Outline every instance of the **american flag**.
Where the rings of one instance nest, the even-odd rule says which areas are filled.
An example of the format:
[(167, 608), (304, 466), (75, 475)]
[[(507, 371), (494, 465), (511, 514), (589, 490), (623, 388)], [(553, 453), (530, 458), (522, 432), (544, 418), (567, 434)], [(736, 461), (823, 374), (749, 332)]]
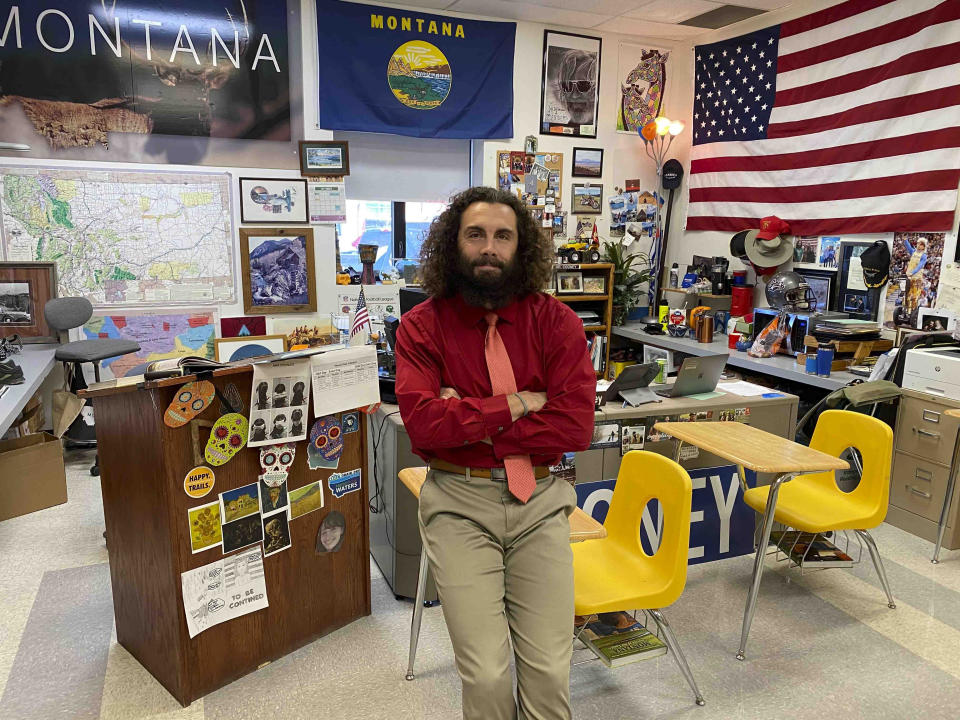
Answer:
[(370, 327), (370, 321), (366, 303), (362, 286), (361, 286), (350, 334), (351, 339), (363, 330), (364, 327)]
[(959, 0), (849, 0), (801, 18), (718, 43), (696, 47), (693, 134), (686, 229), (736, 231), (758, 227), (760, 219), (773, 214), (789, 222), (792, 234), (803, 235), (949, 230), (952, 226), (960, 179), (960, 8)]

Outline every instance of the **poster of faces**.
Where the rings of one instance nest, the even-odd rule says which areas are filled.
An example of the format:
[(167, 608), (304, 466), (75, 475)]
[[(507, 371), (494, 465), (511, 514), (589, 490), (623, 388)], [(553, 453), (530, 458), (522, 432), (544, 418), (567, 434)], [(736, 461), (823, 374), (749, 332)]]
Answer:
[(248, 443), (250, 447), (303, 440), (307, 435), (310, 388), (310, 358), (302, 358), (265, 364), (255, 364), (250, 406), (249, 438)]
[(541, 100), (540, 134), (595, 138), (599, 92), (601, 39), (546, 30), (544, 34), (544, 43)]

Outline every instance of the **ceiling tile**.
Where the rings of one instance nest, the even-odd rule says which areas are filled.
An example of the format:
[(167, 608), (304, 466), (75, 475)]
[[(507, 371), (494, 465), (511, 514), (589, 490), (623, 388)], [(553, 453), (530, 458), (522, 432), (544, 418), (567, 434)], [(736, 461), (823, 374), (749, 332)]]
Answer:
[(619, 15), (633, 10), (648, 0), (517, 0), (515, 4), (533, 4), (550, 7), (589, 13), (596, 13), (614, 16)]
[(415, 0), (410, 4), (420, 8), (439, 9), (447, 9), (457, 0)]
[(653, 0), (639, 8), (626, 13), (626, 16), (658, 22), (673, 23), (681, 22), (690, 18), (717, 8), (722, 4), (703, 0)]
[(613, 17), (608, 15), (561, 9), (511, 0), (458, 0), (449, 10), (493, 17), (519, 20), (547, 24), (590, 28)]
[(593, 29), (643, 37), (679, 40), (704, 34), (710, 31), (704, 29), (672, 24), (647, 21), (635, 18), (623, 16), (594, 25)]

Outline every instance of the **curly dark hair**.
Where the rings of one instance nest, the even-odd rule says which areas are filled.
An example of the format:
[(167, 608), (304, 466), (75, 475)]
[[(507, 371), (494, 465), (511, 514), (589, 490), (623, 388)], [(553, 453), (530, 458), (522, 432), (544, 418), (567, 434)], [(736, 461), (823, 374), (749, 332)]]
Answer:
[(479, 202), (504, 204), (513, 209), (517, 219), (518, 243), (516, 258), (521, 274), (521, 280), (516, 293), (517, 297), (539, 292), (551, 282), (553, 268), (553, 250), (551, 240), (542, 233), (534, 217), (515, 195), (495, 188), (478, 186), (471, 188), (452, 197), (449, 205), (432, 223), (421, 250), (422, 278), (422, 288), (433, 297), (441, 298), (454, 296), (459, 291), (455, 285), (456, 271), (459, 256), (458, 237), (462, 215), (471, 204)]

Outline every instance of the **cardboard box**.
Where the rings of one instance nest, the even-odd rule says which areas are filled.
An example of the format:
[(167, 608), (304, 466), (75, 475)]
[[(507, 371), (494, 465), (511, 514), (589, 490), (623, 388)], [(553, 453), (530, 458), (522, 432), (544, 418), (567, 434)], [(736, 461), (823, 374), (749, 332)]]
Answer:
[(4, 520), (67, 502), (67, 493), (65, 471), (63, 462), (61, 440), (47, 433), (38, 433), (11, 440), (0, 441), (0, 520)]

